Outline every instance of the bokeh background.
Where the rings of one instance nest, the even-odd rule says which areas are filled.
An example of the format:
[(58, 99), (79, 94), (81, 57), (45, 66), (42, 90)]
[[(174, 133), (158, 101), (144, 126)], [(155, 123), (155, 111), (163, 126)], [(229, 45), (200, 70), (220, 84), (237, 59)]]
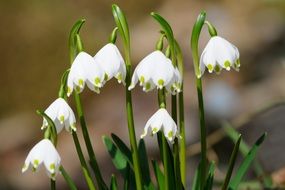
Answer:
[[(181, 0), (173, 1), (160, 0), (154, 1), (146, 0), (142, 1), (128, 0), (111, 1), (63, 0), (0, 0), (0, 7), (0, 53), (1, 57), (0, 78), (1, 89), (0, 98), (0, 189), (48, 189), (49, 181), (43, 170), (36, 175), (31, 172), (20, 173), (25, 158), (32, 146), (42, 138), (41, 124), (43, 120), (35, 113), (35, 109), (45, 109), (57, 96), (61, 74), (69, 67), (68, 50), (67, 42), (70, 29), (77, 19), (85, 17), (86, 21), (81, 31), (81, 35), (86, 51), (94, 55), (108, 40), (110, 33), (115, 26), (111, 11), (111, 4), (116, 3), (126, 12), (131, 32), (132, 62), (134, 66), (146, 55), (154, 50), (155, 43), (159, 36), (159, 25), (148, 15), (152, 11), (156, 11), (166, 18), (173, 28), (175, 36), (182, 47), (185, 60), (185, 99), (186, 123), (189, 161), (188, 172), (192, 174), (197, 165), (198, 143), (199, 138), (197, 101), (189, 42), (193, 23), (201, 10), (206, 10), (210, 21), (216, 26), (219, 34), (233, 43), (239, 48), (241, 55), (241, 71), (222, 72), (220, 76), (205, 74), (204, 79), (204, 91), (207, 123), (210, 133), (219, 130), (212, 139), (209, 154), (220, 166), (217, 176), (224, 176), (223, 169), (229, 157), (232, 145), (221, 130), (221, 121), (227, 120), (237, 127), (243, 135), (246, 142), (252, 144), (264, 131), (268, 131), (268, 137), (257, 157), (276, 184), (285, 184), (285, 127), (285, 84), (285, 2), (281, 0), (252, 0), (228, 1), (224, 0), (208, 1)], [(119, 175), (114, 169), (102, 142), (101, 135), (108, 135), (112, 132), (123, 138), (128, 144), (128, 135), (124, 105), (124, 87), (115, 81), (109, 81), (99, 96), (86, 90), (82, 94), (86, 116), (95, 150), (106, 181), (110, 180), (111, 173)], [(137, 137), (142, 132), (145, 122), (157, 109), (156, 92), (144, 93), (137, 87), (133, 92), (134, 109)], [(58, 149), (62, 157), (62, 162), (81, 189), (86, 189), (71, 136), (63, 131), (59, 138)], [(157, 150), (154, 139), (146, 138), (150, 157), (155, 159)], [(201, 51), (210, 37), (204, 29), (200, 42)], [(67, 188), (62, 178), (58, 175), (60, 189)]]

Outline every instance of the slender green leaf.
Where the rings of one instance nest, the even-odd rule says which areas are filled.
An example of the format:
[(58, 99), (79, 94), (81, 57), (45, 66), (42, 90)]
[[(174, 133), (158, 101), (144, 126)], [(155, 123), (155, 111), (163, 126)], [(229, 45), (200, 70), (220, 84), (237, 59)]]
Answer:
[[(119, 7), (115, 4), (113, 4), (112, 7), (112, 12), (117, 26), (119, 31), (121, 35), (122, 33), (122, 37), (124, 41), (124, 44), (125, 46), (130, 44), (130, 37), (129, 33), (128, 24), (126, 18), (124, 14)], [(128, 49), (130, 48), (128, 47), (127, 47)]]
[(209, 166), (208, 176), (206, 182), (204, 189), (205, 190), (211, 190), (213, 186), (214, 173), (215, 169), (215, 165), (214, 161), (211, 161), (211, 162)]
[(152, 12), (151, 15), (154, 19), (158, 21), (158, 22), (161, 26), (166, 35), (170, 48), (171, 52), (172, 64), (176, 65), (175, 48), (175, 41), (174, 37), (173, 32), (170, 25), (169, 24), (162, 16), (156, 13)]
[(61, 167), (59, 169), (61, 173), (67, 183), (69, 188), (71, 189), (69, 190), (77, 190), (77, 188), (75, 184), (72, 179), (65, 170), (63, 166), (59, 166)]
[(197, 18), (197, 19), (194, 25), (192, 30), (191, 41), (191, 45), (192, 53), (194, 64), (195, 73), (197, 77), (201, 77), (201, 72), (199, 68), (199, 61), (198, 44), (200, 34), (206, 18), (206, 12), (204, 11), (202, 11)]
[(227, 190), (228, 186), (233, 170), (235, 163), (238, 153), (239, 147), (241, 140), (241, 135), (239, 135), (239, 136), (236, 143), (235, 144), (234, 148), (231, 155), (229, 164), (227, 172), (222, 188), (222, 190)]
[[(273, 186), (273, 182), (271, 176), (266, 173), (258, 160), (255, 159), (253, 162), (253, 168), (258, 178), (260, 178), (262, 182), (266, 188), (272, 188)], [(234, 143), (238, 138), (239, 133), (227, 122), (223, 122), (223, 127), (226, 133), (230, 138)], [(247, 155), (250, 150), (250, 148), (248, 144), (242, 140), (241, 140), (239, 148), (239, 150), (243, 156), (244, 157)]]
[(116, 178), (114, 174), (111, 176), (111, 179), (110, 190), (117, 190), (118, 188), (118, 186)]
[(164, 175), (159, 166), (157, 162), (157, 161), (152, 160), (152, 163), (155, 175), (157, 181), (158, 189), (162, 190), (165, 189), (165, 179)]
[(74, 58), (75, 58), (77, 54), (76, 36), (76, 35), (80, 33), (79, 32), (81, 28), (85, 21), (85, 19), (81, 19), (77, 21), (73, 26), (70, 32), (69, 39), (69, 49), (70, 55), (70, 59), (72, 62)]
[(118, 148), (123, 154), (128, 161), (131, 166), (132, 167), (133, 167), (132, 156), (131, 151), (125, 143), (116, 135), (112, 133), (111, 135), (112, 139), (117, 146)]
[(194, 178), (193, 179), (192, 190), (200, 190), (200, 186), (201, 174), (201, 164), (200, 162), (195, 172)]
[(261, 144), (262, 144), (265, 139), (267, 135), (267, 133), (264, 133), (256, 142), (251, 149), (247, 155), (244, 159), (237, 171), (235, 177), (231, 180), (229, 185), (229, 189), (233, 190), (237, 189), (237, 188), (241, 181), (244, 176), (249, 168), (256, 155), (258, 150), (259, 150)]
[(142, 138), (139, 142), (138, 150), (139, 156), (141, 167), (142, 177), (143, 183), (147, 190), (148, 189), (154, 189), (154, 186), (152, 182), (151, 182), (149, 166), (147, 153), (144, 141)]
[(124, 179), (124, 187), (127, 189), (131, 188), (129, 189), (135, 188), (135, 184), (134, 173), (132, 169), (129, 165), (128, 161), (126, 157), (118, 148), (113, 142), (111, 139), (105, 136), (103, 136), (103, 141), (106, 147), (108, 152), (110, 155), (112, 159), (112, 161), (117, 170), (120, 172)]
[(103, 136), (103, 141), (112, 159), (114, 166), (121, 172), (123, 176), (125, 176), (127, 167), (127, 161), (125, 157), (122, 153), (115, 145), (109, 137)]

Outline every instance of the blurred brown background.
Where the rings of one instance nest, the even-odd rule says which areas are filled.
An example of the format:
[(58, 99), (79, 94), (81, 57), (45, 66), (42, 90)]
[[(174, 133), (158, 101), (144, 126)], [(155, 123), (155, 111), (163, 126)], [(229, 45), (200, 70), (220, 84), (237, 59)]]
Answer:
[[(67, 41), (70, 29), (75, 21), (80, 18), (85, 18), (86, 22), (81, 31), (81, 35), (86, 51), (93, 55), (108, 41), (109, 35), (115, 25), (113, 19), (111, 11), (111, 4), (116, 3), (125, 11), (130, 25), (132, 45), (132, 61), (135, 66), (145, 55), (153, 51), (158, 36), (159, 26), (148, 14), (152, 11), (156, 11), (166, 18), (173, 27), (174, 33), (180, 44), (184, 53), (186, 73), (185, 84), (186, 119), (187, 135), (189, 145), (195, 143), (199, 139), (198, 126), (197, 102), (189, 42), (193, 23), (201, 10), (206, 10), (210, 21), (215, 25), (220, 35), (235, 44), (240, 50), (242, 67), (239, 73), (233, 71), (229, 72), (223, 71), (220, 76), (206, 74), (204, 78), (205, 100), (208, 125), (211, 132), (221, 127), (219, 122), (224, 119), (235, 121), (246, 118), (242, 125), (241, 131), (247, 142), (252, 143), (264, 131), (268, 131), (269, 136), (259, 154), (259, 158), (268, 173), (273, 174), (275, 182), (281, 184), (285, 182), (285, 175), (282, 168), (285, 167), (284, 139), (285, 131), (285, 108), (283, 104), (285, 97), (285, 4), (283, 0), (198, 1), (188, 0), (167, 1), (163, 0), (152, 1), (148, 0), (142, 1), (129, 0), (111, 1), (64, 0), (60, 1), (52, 0), (0, 0), (0, 19), (1, 23), (0, 36), (1, 67), (0, 120), (0, 189), (47, 189), (49, 184), (48, 179), (42, 169), (37, 175), (27, 172), (21, 175), (21, 167), (28, 152), (33, 145), (43, 137), (40, 128), (42, 119), (34, 113), (36, 109), (44, 109), (56, 98), (61, 75), (69, 66)], [(128, 135), (124, 112), (124, 87), (111, 80), (102, 90), (100, 95), (94, 94), (87, 90), (82, 94), (88, 124), (98, 159), (106, 180), (109, 181), (113, 168), (101, 139), (102, 134), (109, 135), (113, 131), (128, 142)], [(64, 131), (60, 134), (58, 147), (64, 165), (81, 189), (85, 189), (84, 183), (72, 139), (69, 134)], [(155, 92), (144, 94), (140, 88), (136, 88), (133, 93), (135, 119), (137, 130), (137, 136), (139, 136), (146, 121), (157, 108)], [(213, 150), (218, 162), (228, 159), (231, 146), (224, 147), (220, 142)], [(147, 138), (150, 155), (155, 156), (155, 139)], [(259, 114), (254, 114), (257, 110), (276, 102), (282, 102)], [(202, 50), (209, 37), (205, 29), (200, 42)], [(61, 189), (66, 187), (61, 176), (57, 176)], [(189, 171), (193, 171), (196, 166), (195, 162), (189, 162)]]

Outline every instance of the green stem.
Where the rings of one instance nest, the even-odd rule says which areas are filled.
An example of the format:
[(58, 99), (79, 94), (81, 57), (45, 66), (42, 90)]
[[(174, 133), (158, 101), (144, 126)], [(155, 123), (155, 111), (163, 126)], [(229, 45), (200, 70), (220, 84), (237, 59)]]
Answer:
[(131, 68), (129, 56), (128, 50), (126, 53), (126, 67), (127, 71), (126, 80), (126, 85), (125, 89), (126, 95), (126, 102), (127, 118), (129, 135), (132, 153), (132, 157), (134, 166), (135, 177), (137, 190), (141, 190), (142, 188), (141, 171), (138, 153), (136, 137), (134, 126), (133, 110), (132, 105), (132, 98), (131, 91), (128, 90), (128, 86), (130, 85), (131, 79)]
[(64, 178), (68, 185), (71, 190), (77, 190), (77, 188), (75, 184), (72, 179), (65, 170), (63, 166), (59, 166), (61, 167), (59, 169)]
[[(164, 167), (165, 185), (165, 190), (169, 190), (171, 186), (170, 181), (170, 177), (174, 177), (172, 176), (170, 176), (170, 165), (168, 164), (169, 162), (169, 157), (168, 143), (164, 135), (162, 134), (160, 135), (159, 135), (162, 147), (162, 156)], [(162, 108), (166, 108), (166, 104), (165, 89), (163, 88), (162, 90), (158, 90), (158, 95), (159, 107)], [(160, 131), (159, 133), (161, 133)]]
[(128, 23), (124, 14), (120, 8), (117, 5), (113, 4), (112, 7), (112, 12), (117, 26), (123, 41), (124, 49), (124, 55), (126, 67), (126, 84), (125, 88), (126, 98), (126, 104), (127, 118), (129, 135), (132, 155), (135, 177), (136, 185), (136, 189), (138, 190), (142, 190), (142, 181), (140, 164), (139, 160), (137, 143), (134, 125), (133, 111), (132, 104), (132, 96), (131, 91), (128, 90), (129, 85), (130, 87), (131, 81), (131, 69), (130, 48), (130, 39)]
[(180, 141), (180, 151), (179, 153), (180, 163), (181, 181), (185, 188), (186, 186), (186, 136), (185, 131), (184, 114), (184, 103), (183, 90), (183, 86), (182, 84), (181, 90), (182, 90), (179, 94), (179, 124), (180, 134), (182, 139)]
[(196, 78), (196, 83), (198, 99), (199, 108), (200, 126), (201, 146), (201, 169), (200, 190), (204, 189), (204, 187), (206, 179), (207, 162), (206, 151), (207, 147), (206, 136), (206, 130), (204, 114), (203, 96), (202, 87), (201, 72), (199, 68), (199, 56), (198, 47), (199, 37), (203, 26), (205, 22), (206, 14), (203, 10), (199, 15), (193, 27), (191, 38), (191, 47), (194, 66)]
[[(182, 189), (181, 184), (181, 178), (180, 167), (179, 150), (179, 145), (178, 138), (175, 138), (173, 146), (173, 151), (174, 163), (176, 184), (176, 188), (177, 190)], [(171, 103), (172, 115), (173, 120), (177, 123), (177, 95), (172, 95)]]
[(55, 180), (51, 179), (50, 180), (50, 189), (52, 190), (56, 190), (56, 184)]
[(81, 102), (80, 96), (76, 91), (74, 95), (77, 112), (78, 117), (80, 121), (81, 126), (84, 139), (87, 149), (90, 161), (90, 163), (91, 167), (95, 174), (95, 177), (98, 183), (99, 189), (107, 189), (107, 187), (104, 182), (100, 171), (92, 145), (87, 127), (85, 120), (83, 109)]
[(87, 166), (87, 164), (85, 160), (84, 156), (81, 149), (77, 134), (75, 133), (77, 132), (72, 132), (73, 139), (75, 144), (76, 150), (80, 161), (84, 176), (86, 180), (88, 186), (90, 190), (96, 190), (95, 186), (92, 180), (90, 172)]
[(202, 87), (202, 82), (201, 78), (196, 78), (196, 82), (198, 98), (199, 109), (200, 127), (201, 146), (201, 180), (200, 189), (203, 189), (206, 179), (207, 161), (207, 157), (206, 152), (207, 152), (206, 131), (205, 121), (204, 110), (203, 96)]
[[(74, 95), (75, 102), (77, 111), (78, 118), (79, 118), (85, 143), (88, 153), (91, 167), (95, 174), (95, 177), (98, 183), (99, 189), (106, 190), (104, 189), (108, 189), (102, 177), (96, 158), (95, 153), (93, 149), (89, 134), (85, 119), (83, 110), (83, 106), (82, 106), (80, 97), (79, 93), (75, 92)], [(77, 50), (78, 53), (82, 51), (83, 51), (83, 45), (81, 40), (79, 34), (76, 34), (75, 37), (76, 44)], [(75, 57), (72, 58), (71, 62), (71, 64), (74, 59)]]

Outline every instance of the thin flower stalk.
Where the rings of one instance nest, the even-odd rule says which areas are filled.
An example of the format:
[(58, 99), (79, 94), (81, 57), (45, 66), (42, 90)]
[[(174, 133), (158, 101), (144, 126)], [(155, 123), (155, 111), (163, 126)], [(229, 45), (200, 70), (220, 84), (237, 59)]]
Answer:
[(202, 12), (198, 17), (192, 31), (191, 42), (190, 41), (191, 46), (193, 59), (196, 78), (196, 85), (198, 98), (199, 112), (200, 129), (201, 145), (201, 168), (200, 189), (203, 189), (205, 184), (206, 179), (207, 161), (207, 157), (206, 153), (207, 149), (206, 135), (205, 116), (204, 109), (203, 96), (202, 87), (201, 72), (199, 69), (199, 59), (198, 48), (198, 44), (200, 33), (205, 21), (206, 13)]
[[(95, 174), (96, 179), (98, 183), (99, 189), (107, 189), (107, 187), (104, 182), (96, 159), (95, 153), (93, 149), (89, 134), (85, 120), (83, 109), (81, 102), (80, 96), (78, 92), (74, 92), (74, 98), (76, 106), (77, 113), (81, 126), (84, 139), (85, 143), (88, 153), (90, 161), (91, 168), (92, 168)], [(70, 46), (70, 60), (71, 64), (72, 64), (77, 54), (81, 52), (83, 49), (82, 43), (79, 36), (79, 30), (81, 25), (77, 31), (77, 32), (73, 33), (73, 31), (71, 31), (69, 42)], [(91, 188), (95, 189), (95, 185), (89, 181), (87, 183), (94, 187)], [(89, 173), (87, 167), (86, 170), (86, 174), (88, 174)], [(75, 50), (75, 51), (72, 50), (76, 49)]]
[(132, 103), (132, 96), (131, 91), (127, 89), (130, 86), (131, 82), (131, 70), (130, 49), (130, 39), (128, 25), (127, 21), (124, 14), (121, 10), (117, 5), (113, 5), (112, 8), (113, 15), (120, 34), (122, 38), (124, 47), (124, 55), (126, 67), (126, 87), (125, 85), (126, 100), (127, 120), (131, 149), (135, 175), (136, 187), (137, 190), (142, 190), (143, 186), (142, 185), (141, 168), (139, 160), (137, 143), (134, 125), (134, 121)]
[[(93, 182), (91, 175), (91, 173), (87, 165), (87, 163), (84, 157), (81, 146), (79, 142), (76, 130), (71, 130), (71, 132), (75, 146), (80, 163), (83, 173), (85, 180), (89, 189), (96, 190), (95, 184)], [(65, 100), (66, 102), (67, 96), (66, 97), (67, 91), (67, 78), (69, 73), (68, 71), (64, 73), (62, 77), (61, 84), (59, 92), (59, 98), (61, 98)], [(60, 168), (60, 169), (65, 179), (69, 186), (72, 190), (76, 190), (74, 183), (65, 171), (63, 167)]]

